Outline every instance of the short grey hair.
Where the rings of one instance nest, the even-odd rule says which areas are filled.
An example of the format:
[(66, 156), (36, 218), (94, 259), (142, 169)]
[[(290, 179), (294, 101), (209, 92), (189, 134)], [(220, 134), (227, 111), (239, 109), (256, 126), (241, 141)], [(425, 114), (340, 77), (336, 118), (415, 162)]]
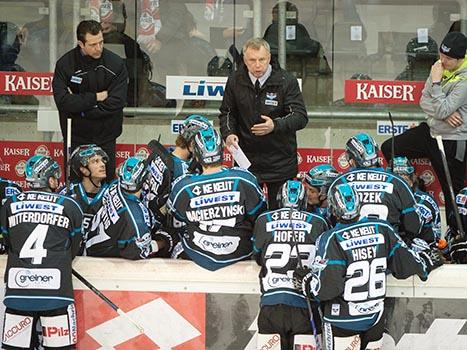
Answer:
[(242, 51), (243, 54), (250, 48), (257, 50), (258, 50), (262, 47), (264, 47), (270, 54), (270, 46), (268, 42), (262, 38), (260, 37), (256, 37), (249, 39), (244, 45)]

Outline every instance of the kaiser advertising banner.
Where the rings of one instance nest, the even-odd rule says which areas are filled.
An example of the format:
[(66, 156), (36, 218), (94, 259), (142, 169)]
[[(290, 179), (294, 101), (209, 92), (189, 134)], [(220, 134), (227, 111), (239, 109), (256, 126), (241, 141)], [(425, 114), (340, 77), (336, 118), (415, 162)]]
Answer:
[(53, 73), (45, 72), (10, 72), (0, 71), (0, 95), (52, 95), (52, 85)]
[(424, 85), (424, 82), (416, 81), (387, 81), (365, 80), (345, 80), (345, 94), (344, 99), (345, 103), (378, 104), (418, 104), (419, 102)]

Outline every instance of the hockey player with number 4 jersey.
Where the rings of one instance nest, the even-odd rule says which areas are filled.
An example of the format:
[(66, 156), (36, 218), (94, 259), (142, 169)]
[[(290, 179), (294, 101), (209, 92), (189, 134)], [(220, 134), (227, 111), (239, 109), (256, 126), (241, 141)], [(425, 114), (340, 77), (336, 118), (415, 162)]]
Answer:
[(335, 186), (346, 183), (351, 184), (356, 191), (362, 204), (360, 214), (361, 217), (367, 217), (378, 218), (389, 222), (406, 242), (410, 242), (413, 238), (417, 237), (421, 229), (422, 223), (419, 216), (414, 196), (412, 191), (404, 180), (398, 176), (387, 172), (383, 169), (379, 167), (378, 153), (378, 148), (375, 142), (371, 136), (363, 132), (352, 137), (347, 141), (345, 150), (351, 169), (337, 178), (330, 187), (329, 191), (333, 190)]
[[(255, 223), (253, 240), (257, 263), (261, 266), (259, 278), (261, 289), (261, 306), (258, 318), (258, 330), (261, 335), (279, 334), (281, 338), (281, 350), (293, 350), (298, 341), (295, 336), (300, 335), (307, 340), (302, 345), (316, 346), (316, 341), (312, 335), (313, 331), (311, 324), (309, 312), (304, 295), (295, 289), (292, 276), (294, 271), (299, 264), (298, 259), (301, 259), (302, 266), (310, 267), (315, 257), (315, 243), (319, 235), (328, 229), (327, 223), (321, 216), (306, 212), (307, 196), (304, 185), (300, 181), (287, 180), (279, 191), (277, 202), (281, 204), (281, 209), (266, 212), (260, 215)], [(321, 333), (317, 303), (312, 303), (315, 336)]]
[[(384, 324), (384, 301), (386, 293), (386, 273), (390, 272), (395, 278), (404, 279), (416, 273), (424, 282), (431, 271), (442, 264), (441, 254), (437, 248), (430, 248), (426, 242), (418, 238), (414, 239), (410, 250), (387, 221), (368, 218), (359, 219), (360, 203), (356, 191), (348, 184), (339, 184), (330, 189), (328, 197), (331, 213), (336, 219), (337, 223), (336, 227), (323, 233), (318, 239), (316, 257), (311, 269), (297, 269), (294, 274), (297, 280), (302, 281), (301, 288), (309, 297), (320, 302), (324, 310), (323, 338), (327, 349), (338, 350), (355, 349), (366, 350), (381, 349)], [(360, 347), (355, 347), (355, 335), (359, 337)]]
[(200, 130), (195, 136), (193, 146), (194, 157), (203, 167), (203, 174), (188, 174), (175, 181), (167, 204), (174, 217), (186, 224), (181, 240), (185, 253), (197, 264), (209, 270), (215, 270), (242, 260), (248, 259), (253, 253), (251, 238), (254, 223), (257, 217), (265, 209), (265, 198), (254, 176), (246, 170), (238, 168), (226, 168), (222, 167), (223, 146), (222, 139), (214, 128)]
[(5, 203), (0, 212), (0, 222), (8, 257), (5, 275), (6, 290), (3, 302), (6, 307), (2, 341), (4, 349), (34, 349), (37, 345), (36, 324), (40, 322), (42, 329), (42, 345), (46, 348), (74, 349), (77, 338), (77, 326), (72, 283), (72, 261), (78, 252), (82, 237), (81, 225), (83, 216), (80, 206), (72, 199), (53, 192), (59, 186), (60, 170), (59, 164), (50, 157), (35, 155), (26, 162), (25, 170), (26, 180), (32, 190), (10, 197)]

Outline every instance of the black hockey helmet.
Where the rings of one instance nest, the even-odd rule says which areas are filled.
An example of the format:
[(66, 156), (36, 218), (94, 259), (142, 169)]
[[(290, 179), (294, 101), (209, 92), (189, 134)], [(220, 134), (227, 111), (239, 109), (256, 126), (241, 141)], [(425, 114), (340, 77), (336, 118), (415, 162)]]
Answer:
[(35, 155), (27, 160), (25, 167), (25, 174), (26, 180), (30, 187), (34, 189), (42, 189), (49, 188), (49, 178), (54, 177), (59, 180), (61, 176), (61, 172), (60, 167), (57, 162), (48, 156), (40, 155)]
[(130, 157), (123, 163), (119, 170), (119, 180), (121, 188), (128, 192), (133, 193), (139, 191), (142, 187), (144, 182), (149, 174), (147, 166), (145, 161), (137, 157)]
[(302, 182), (294, 180), (288, 180), (283, 184), (278, 192), (277, 197), (277, 201), (284, 207), (293, 208), (299, 210), (305, 210), (307, 202), (306, 190)]
[(180, 135), (189, 143), (199, 130), (207, 129), (213, 127), (209, 121), (206, 117), (199, 115), (194, 114), (187, 117), (184, 122), (180, 130)]
[(368, 167), (375, 166), (379, 164), (378, 155), (378, 147), (375, 141), (369, 134), (365, 133), (359, 133), (348, 140), (346, 144), (346, 152), (349, 159), (353, 159), (358, 167)]
[(320, 195), (327, 195), (327, 190), (328, 192), (329, 187), (333, 182), (339, 175), (338, 171), (330, 164), (321, 164), (312, 168), (307, 172), (305, 174), (305, 181), (311, 186), (316, 188), (320, 191)]
[(193, 153), (195, 158), (200, 164), (204, 166), (223, 162), (222, 161), (223, 151), (223, 141), (221, 137), (217, 131), (214, 128), (210, 127), (208, 128), (199, 130), (197, 134), (195, 135), (193, 145)]
[(340, 184), (333, 187), (329, 190), (328, 196), (329, 206), (333, 215), (340, 221), (349, 221), (353, 220), (359, 216), (360, 207), (360, 203), (358, 195), (351, 185), (347, 184)]

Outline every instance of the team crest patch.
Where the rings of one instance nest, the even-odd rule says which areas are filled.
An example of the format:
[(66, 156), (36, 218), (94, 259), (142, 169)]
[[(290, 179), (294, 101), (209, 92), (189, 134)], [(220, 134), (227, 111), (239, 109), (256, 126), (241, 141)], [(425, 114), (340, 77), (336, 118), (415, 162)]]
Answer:
[(277, 97), (277, 93), (267, 92), (266, 95), (265, 105), (276, 106), (278, 105)]

